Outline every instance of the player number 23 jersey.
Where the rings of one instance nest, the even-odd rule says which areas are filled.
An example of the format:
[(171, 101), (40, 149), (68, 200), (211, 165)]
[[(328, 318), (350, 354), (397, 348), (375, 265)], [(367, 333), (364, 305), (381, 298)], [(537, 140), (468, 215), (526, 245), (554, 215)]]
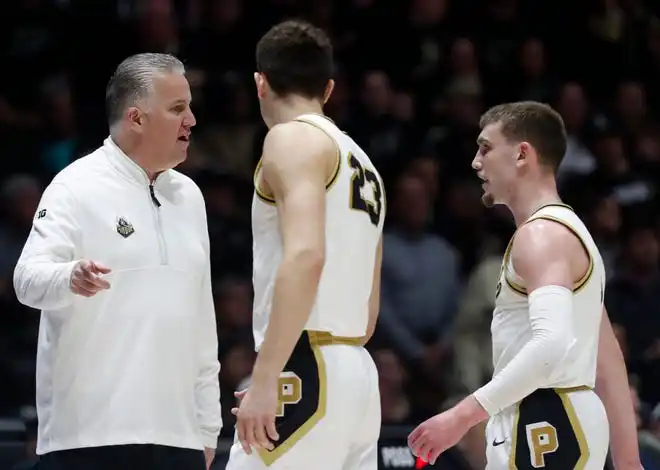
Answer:
[[(385, 191), (382, 178), (364, 151), (329, 119), (321, 115), (307, 114), (295, 119), (320, 129), (335, 142), (337, 150), (337, 165), (326, 186), (326, 211), (325, 230), (326, 256), (316, 300), (305, 329), (329, 332), (337, 336), (359, 337), (365, 335), (368, 322), (368, 304), (372, 286), (376, 251), (383, 227), (386, 210)], [(254, 303), (253, 322), (255, 345), (259, 348), (266, 330), (270, 313), (276, 273), (282, 258), (282, 242), (280, 234), (276, 201), (259, 189), (260, 167), (258, 163), (255, 173), (255, 191), (252, 207)]]

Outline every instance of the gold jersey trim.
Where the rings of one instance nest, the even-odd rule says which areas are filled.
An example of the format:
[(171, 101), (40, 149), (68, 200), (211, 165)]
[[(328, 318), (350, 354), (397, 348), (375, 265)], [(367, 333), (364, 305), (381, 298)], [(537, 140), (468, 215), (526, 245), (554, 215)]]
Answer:
[[(326, 191), (329, 191), (337, 180), (341, 169), (341, 153), (339, 144), (335, 138), (326, 130), (314, 122), (303, 118), (298, 118), (293, 120), (311, 125), (326, 134), (333, 142), (335, 146), (337, 155), (334, 169), (326, 184)], [(253, 178), (255, 191), (256, 195), (264, 202), (271, 205), (275, 205), (276, 203), (275, 198), (261, 189), (259, 185), (259, 172), (262, 166), (262, 156), (259, 160), (255, 169)], [(329, 122), (334, 123), (331, 119), (319, 114), (318, 116), (326, 118)]]
[[(563, 220), (549, 215), (544, 215), (536, 216), (532, 215), (524, 224), (541, 219), (548, 220), (562, 225), (568, 229), (578, 239), (589, 259), (589, 264), (587, 269), (581, 278), (574, 283), (573, 290), (574, 294), (580, 292), (592, 277), (594, 269), (594, 262), (593, 257), (585, 242), (575, 229)], [(509, 242), (505, 251), (503, 262), (503, 275), (506, 283), (512, 291), (522, 296), (528, 296), (527, 289), (510, 278), (507, 274), (507, 269), (515, 236), (515, 232)], [(540, 210), (546, 207), (555, 206), (564, 207), (573, 210), (570, 206), (563, 204), (549, 204), (543, 206), (536, 211), (535, 214)]]

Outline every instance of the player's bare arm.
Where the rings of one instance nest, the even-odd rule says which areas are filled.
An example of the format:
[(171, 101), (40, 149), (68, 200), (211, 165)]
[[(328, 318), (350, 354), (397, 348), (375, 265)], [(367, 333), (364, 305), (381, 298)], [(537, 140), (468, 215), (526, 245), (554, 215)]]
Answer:
[(308, 319), (315, 300), (324, 263), (325, 249), (325, 203), (326, 183), (336, 162), (337, 152), (333, 142), (319, 130), (307, 124), (294, 121), (273, 127), (265, 140), (262, 161), (262, 175), (266, 188), (271, 191), (277, 205), (283, 246), (283, 258), (279, 267), (275, 284), (270, 321), (254, 367), (250, 386), (237, 411), (237, 434), (246, 451), (250, 454), (250, 447), (272, 449), (271, 440), (278, 440), (275, 424), (278, 379), (296, 344)]
[(597, 367), (596, 392), (605, 406), (609, 422), (612, 460), (616, 470), (638, 470), (642, 469), (640, 458), (635, 414), (632, 402), (624, 358), (613, 331), (606, 309), (604, 307), (600, 330)]
[(588, 258), (578, 239), (565, 227), (552, 221), (537, 219), (521, 227), (516, 233), (511, 253), (514, 268), (527, 287), (532, 337), (511, 362), (488, 383), (450, 410), (434, 417), (421, 424), (409, 437), (409, 443), (415, 454), (433, 462), (443, 452), (457, 443), (470, 428), (508, 407), (518, 402), (539, 388), (544, 387), (551, 374), (569, 349), (573, 341), (572, 324), (572, 290), (575, 280), (581, 278), (588, 266)]
[(374, 334), (379, 313), (380, 305), (380, 292), (381, 278), (382, 256), (382, 234), (378, 244), (375, 260), (372, 290), (369, 299), (369, 318), (366, 333), (361, 344), (366, 344)]

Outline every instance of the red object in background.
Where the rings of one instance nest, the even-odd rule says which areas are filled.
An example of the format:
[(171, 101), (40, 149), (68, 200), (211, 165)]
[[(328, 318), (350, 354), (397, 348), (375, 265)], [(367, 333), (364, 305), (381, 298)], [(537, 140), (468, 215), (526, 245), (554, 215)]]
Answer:
[(417, 469), (421, 469), (428, 465), (428, 462), (427, 462), (420, 457), (417, 457), (415, 468)]

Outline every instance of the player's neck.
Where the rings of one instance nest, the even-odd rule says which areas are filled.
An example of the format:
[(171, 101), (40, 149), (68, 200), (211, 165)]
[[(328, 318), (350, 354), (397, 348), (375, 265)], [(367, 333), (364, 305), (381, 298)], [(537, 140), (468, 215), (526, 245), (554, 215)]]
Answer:
[(273, 107), (273, 111), (270, 121), (272, 123), (270, 127), (282, 123), (291, 121), (304, 114), (323, 114), (323, 108), (321, 103), (315, 99), (309, 99), (297, 96), (292, 96), (280, 99)]
[(551, 204), (556, 204), (561, 203), (554, 181), (541, 182), (537, 182), (533, 185), (521, 188), (509, 205), (509, 207), (514, 217), (517, 227), (524, 223), (537, 211), (542, 207)]

